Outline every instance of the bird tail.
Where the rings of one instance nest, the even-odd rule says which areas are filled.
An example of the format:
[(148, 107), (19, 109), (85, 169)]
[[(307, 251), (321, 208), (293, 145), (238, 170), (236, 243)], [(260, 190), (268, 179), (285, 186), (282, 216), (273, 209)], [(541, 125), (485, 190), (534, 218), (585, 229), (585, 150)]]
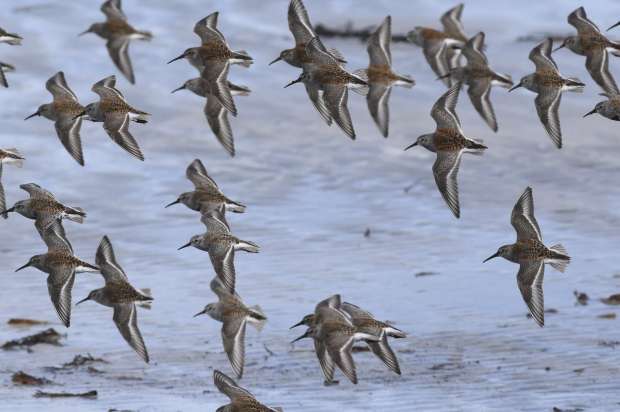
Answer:
[(242, 61), (237, 63), (241, 65), (244, 67), (249, 67), (252, 63), (253, 65), (253, 59), (246, 50), (240, 50), (238, 51), (234, 51), (232, 52), (233, 58), (241, 60)]
[(583, 92), (585, 85), (580, 79), (575, 77), (571, 77), (566, 79), (566, 86), (568, 91), (578, 92), (579, 93)]
[(407, 334), (403, 331), (397, 328), (392, 325), (390, 325), (385, 331), (386, 335), (395, 338), (406, 338)]
[(481, 155), (488, 147), (483, 144), (481, 140), (472, 139), (468, 139), (467, 142), (468, 142), (466, 148), (468, 153), (479, 155)]
[(140, 36), (139, 39), (142, 40), (150, 41), (153, 37), (152, 33), (149, 31), (139, 31), (136, 33)]
[(264, 313), (261, 307), (256, 305), (249, 308), (250, 310), (250, 316), (252, 320), (251, 324), (252, 323), (256, 328), (259, 332), (263, 329), (267, 321), (267, 318)]
[(20, 152), (15, 148), (6, 149), (6, 151), (10, 153), (12, 156), (5, 158), (4, 161), (6, 164), (10, 164), (20, 168), (23, 166), (23, 161), (24, 159)]
[(238, 202), (233, 201), (229, 199), (227, 199), (226, 204), (226, 210), (236, 213), (244, 213), (246, 208), (246, 206)]
[(550, 254), (548, 262), (553, 268), (563, 273), (570, 262), (570, 258), (568, 255), (566, 250), (563, 245), (557, 244), (550, 247)]
[(66, 207), (65, 210), (66, 218), (77, 223), (78, 223), (82, 224), (86, 215), (82, 208), (76, 207)]
[(256, 244), (252, 242), (248, 241), (240, 240), (238, 244), (237, 245), (236, 249), (241, 250), (252, 253), (257, 253), (260, 251), (260, 247)]
[(409, 75), (398, 75), (398, 80), (405, 83), (403, 86), (410, 88), (414, 86), (415, 84), (415, 80)]
[(500, 86), (505, 88), (509, 88), (513, 86), (513, 82), (512, 77), (508, 74), (504, 74), (494, 73), (494, 79), (498, 82)]

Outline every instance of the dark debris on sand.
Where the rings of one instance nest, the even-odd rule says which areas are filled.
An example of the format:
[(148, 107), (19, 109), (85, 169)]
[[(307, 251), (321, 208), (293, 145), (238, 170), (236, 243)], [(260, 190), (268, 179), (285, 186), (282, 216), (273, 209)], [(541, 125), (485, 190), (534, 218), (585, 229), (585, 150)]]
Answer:
[(29, 327), (27, 326), (45, 325), (49, 323), (47, 321), (43, 321), (31, 319), (19, 318), (12, 318), (8, 320), (7, 324), (11, 326), (22, 326)]
[(28, 374), (22, 371), (18, 371), (12, 375), (12, 382), (17, 385), (41, 386), (54, 383), (46, 378), (39, 378)]
[(91, 354), (83, 355), (79, 354), (75, 356), (71, 362), (64, 363), (61, 367), (46, 367), (46, 370), (53, 371), (58, 371), (62, 370), (73, 369), (86, 365), (91, 365), (94, 363), (108, 363), (107, 361), (101, 358), (94, 358)]
[(601, 319), (605, 319), (612, 320), (617, 318), (616, 314), (612, 312), (613, 313), (608, 313), (602, 314), (597, 316), (597, 318)]
[[(349, 38), (355, 38), (361, 41), (366, 41), (374, 31), (375, 27), (372, 26), (361, 29), (354, 29), (353, 24), (350, 20), (343, 29), (330, 28), (320, 23), (315, 26), (315, 32), (319, 37), (334, 38), (332, 37)], [(392, 42), (408, 42), (406, 34), (392, 34)]]
[(415, 274), (415, 277), (424, 277), (437, 275), (439, 274), (438, 272), (428, 271), (420, 271)]
[(574, 295), (576, 299), (576, 304), (584, 306), (588, 304), (589, 298), (589, 297), (586, 293), (582, 292), (578, 292), (576, 289), (574, 292)]
[(96, 399), (98, 395), (97, 390), (91, 390), (91, 391), (80, 393), (75, 393), (63, 392), (53, 393), (49, 392), (37, 391), (33, 396), (36, 398), (44, 398), (42, 397), (51, 398), (61, 398), (76, 397), (90, 399)]
[(61, 346), (59, 341), (64, 335), (60, 334), (52, 328), (50, 328), (41, 332), (18, 339), (5, 342), (1, 348), (4, 350), (10, 350), (16, 348), (30, 347), (39, 344), (48, 344), (57, 346)]
[(609, 305), (620, 305), (620, 294), (613, 294), (606, 298), (602, 298), (601, 301), (603, 303)]

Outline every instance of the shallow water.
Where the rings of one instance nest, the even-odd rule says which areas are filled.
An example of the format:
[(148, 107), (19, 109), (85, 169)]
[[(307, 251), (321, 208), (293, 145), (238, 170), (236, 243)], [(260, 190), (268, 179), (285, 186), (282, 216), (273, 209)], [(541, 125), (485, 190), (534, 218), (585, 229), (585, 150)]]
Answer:
[[(500, 127), (496, 135), (483, 123), (464, 94), (457, 109), (467, 135), (483, 139), (489, 148), (483, 157), (466, 156), (460, 170), (461, 220), (455, 220), (437, 192), (431, 170), (434, 155), (421, 149), (404, 153), (401, 149), (435, 126), (427, 112), (443, 91), (415, 45), (395, 44), (392, 49), (395, 70), (416, 78), (415, 88), (392, 91), (390, 137), (383, 140), (369, 116), (363, 98), (350, 93), (350, 109), (359, 139), (353, 143), (335, 126), (328, 129), (308, 102), (302, 87), (281, 88), (299, 73), (286, 64), (266, 65), (293, 41), (286, 26), (286, 1), (272, 1), (259, 8), (247, 8), (248, 2), (124, 1), (125, 12), (136, 27), (154, 31), (152, 43), (133, 42), (131, 52), (138, 85), (132, 88), (114, 69), (100, 38), (75, 35), (102, 18), (96, 2), (6, 1), (0, 25), (25, 37), (23, 47), (0, 46), (1, 60), (15, 64), (19, 71), (7, 74), (11, 87), (0, 91), (0, 147), (18, 147), (28, 159), (24, 169), (5, 168), (3, 179), (9, 204), (25, 197), (18, 184), (34, 181), (54, 192), (66, 204), (84, 206), (89, 215), (85, 225), (64, 224), (78, 256), (91, 261), (102, 234), (109, 234), (121, 264), (136, 287), (150, 287), (155, 298), (152, 311), (139, 310), (139, 322), (153, 362), (145, 366), (118, 335), (109, 309), (89, 302), (74, 309), (70, 330), (61, 326), (47, 296), (44, 275), (32, 269), (14, 274), (14, 269), (45, 249), (31, 222), (17, 216), (1, 223), (0, 263), (0, 343), (47, 327), (20, 329), (6, 326), (6, 319), (18, 317), (46, 320), (67, 336), (62, 347), (36, 346), (31, 354), (25, 351), (0, 352), (0, 409), (27, 411), (32, 409), (98, 411), (114, 408), (147, 411), (210, 411), (227, 401), (212, 385), (212, 368), (232, 373), (221, 345), (218, 322), (191, 316), (214, 298), (208, 286), (213, 273), (207, 255), (194, 249), (175, 249), (203, 229), (196, 214), (182, 207), (162, 208), (190, 186), (183, 173), (189, 162), (198, 156), (228, 196), (249, 205), (246, 214), (229, 217), (234, 234), (262, 245), (259, 255), (237, 254), (238, 291), (248, 304), (260, 304), (270, 319), (261, 334), (248, 328), (246, 370), (241, 383), (265, 403), (289, 410), (330, 410), (545, 411), (556, 407), (601, 411), (620, 410), (619, 351), (600, 343), (620, 340), (617, 320), (597, 319), (600, 314), (618, 311), (597, 300), (619, 290), (617, 254), (620, 196), (615, 184), (619, 172), (617, 124), (597, 116), (580, 118), (601, 99), (580, 58), (564, 50), (555, 56), (563, 74), (580, 77), (588, 86), (583, 94), (565, 94), (560, 108), (565, 148), (556, 150), (537, 120), (530, 92), (493, 90), (493, 100)], [(360, 383), (354, 387), (339, 374), (340, 386), (325, 388), (310, 340), (292, 347), (287, 343), (301, 332), (287, 330), (319, 300), (337, 292), (411, 334), (407, 340), (393, 341), (404, 375), (393, 375), (368, 353), (355, 354)], [(130, 127), (148, 161), (135, 161), (110, 142), (100, 125), (87, 123), (81, 128), (87, 166), (81, 169), (57, 142), (52, 123), (43, 119), (21, 120), (50, 98), (44, 87), (45, 80), (60, 69), (83, 104), (95, 100), (90, 85), (113, 72), (130, 103), (153, 114), (150, 124)], [(201, 99), (188, 93), (167, 94), (196, 73), (186, 62), (164, 63), (197, 42), (191, 28), (197, 19), (220, 9), (220, 27), (233, 48), (249, 50), (256, 62), (249, 70), (234, 67), (229, 80), (251, 87), (253, 94), (237, 100), (240, 115), (232, 121), (238, 154), (233, 160), (219, 147), (203, 119)], [(546, 305), (559, 313), (547, 315), (545, 329), (538, 328), (527, 314), (514, 280), (518, 266), (502, 260), (480, 263), (500, 245), (514, 240), (508, 214), (526, 185), (534, 187), (537, 216), (548, 245), (561, 241), (574, 259), (565, 275), (548, 269), (545, 283)], [(534, 69), (527, 56), (534, 43), (516, 43), (516, 37), (534, 32), (570, 33), (564, 17), (579, 4), (560, 0), (543, 2), (506, 13), (514, 2), (469, 2), (462, 17), (467, 32), (486, 31), (491, 66), (518, 79)], [(338, 27), (345, 15), (360, 27), (375, 24), (391, 12), (395, 34), (419, 25), (438, 26), (437, 18), (452, 2), (400, 2), (306, 1), (313, 21)], [(33, 398), (34, 388), (12, 386), (11, 374), (19, 369), (57, 382), (46, 391), (99, 391), (98, 400), (50, 400)], [(93, 365), (105, 373), (93, 374), (83, 368), (69, 374), (45, 371), (87, 352), (110, 362)], [(343, 51), (352, 70), (368, 64), (364, 45), (358, 41), (328, 39), (326, 43)], [(616, 2), (601, 1), (587, 11), (604, 28), (620, 19)], [(99, 275), (79, 275), (73, 294), (75, 301), (103, 283)], [(575, 306), (574, 289), (589, 293), (589, 306)], [(414, 277), (422, 271), (438, 272), (436, 276)]]

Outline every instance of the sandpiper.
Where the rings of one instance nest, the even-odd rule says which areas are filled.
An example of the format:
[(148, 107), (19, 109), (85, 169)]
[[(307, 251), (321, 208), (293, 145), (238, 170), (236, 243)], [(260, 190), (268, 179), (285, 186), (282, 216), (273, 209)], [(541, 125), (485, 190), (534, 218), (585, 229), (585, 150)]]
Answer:
[(616, 121), (620, 121), (620, 93), (600, 93), (607, 98), (607, 100), (597, 103), (594, 108), (582, 117), (586, 117), (592, 114), (597, 113), (606, 118)]
[(558, 148), (562, 148), (562, 139), (559, 116), (559, 109), (561, 97), (563, 91), (574, 91), (581, 92), (585, 86), (578, 78), (564, 78), (560, 73), (556, 64), (551, 56), (552, 43), (552, 39), (548, 38), (532, 49), (529, 55), (529, 59), (536, 65), (536, 72), (523, 77), (518, 84), (511, 88), (509, 91), (515, 90), (516, 88), (523, 87), (536, 93), (535, 105), (540, 120), (549, 136)]
[(80, 207), (69, 207), (64, 205), (57, 201), (53, 194), (34, 183), (20, 184), (20, 188), (29, 193), (30, 199), (18, 201), (12, 208), (5, 210), (5, 213), (16, 212), (29, 219), (35, 220), (37, 225), (44, 229), (50, 227), (56, 220), (67, 219), (82, 224), (86, 214)]
[(510, 88), (513, 84), (511, 76), (506, 74), (500, 74), (492, 70), (489, 66), (487, 58), (483, 52), (485, 36), (484, 32), (480, 32), (467, 41), (461, 50), (463, 57), (464, 55), (468, 63), (463, 67), (453, 68), (448, 75), (455, 80), (468, 85), (468, 95), (475, 109), (493, 131), (497, 132), (498, 126), (494, 110), (490, 98), (490, 93), (492, 85), (498, 85), (505, 88)]
[(221, 331), (223, 345), (233, 369), (238, 378), (242, 378), (245, 358), (245, 331), (247, 322), (253, 325), (260, 331), (268, 320), (259, 306), (248, 307), (242, 302), (240, 297), (232, 292), (216, 277), (211, 281), (211, 288), (218, 297), (218, 302), (208, 304), (201, 312), (197, 313), (194, 317), (204, 314), (208, 314), (212, 318), (223, 323)]
[(211, 261), (214, 269), (217, 275), (230, 290), (235, 290), (235, 274), (234, 259), (235, 251), (241, 250), (247, 252), (254, 253), (258, 253), (260, 250), (259, 246), (253, 242), (242, 240), (232, 235), (226, 222), (221, 219), (217, 213), (211, 212), (202, 215), (201, 220), (207, 228), (207, 232), (201, 235), (194, 235), (189, 242), (179, 248), (179, 250), (192, 246), (200, 250), (208, 252)]
[(121, 71), (131, 84), (135, 84), (135, 78), (130, 58), (128, 52), (130, 41), (135, 39), (144, 40), (151, 40), (153, 36), (150, 32), (137, 30), (128, 23), (127, 18), (121, 8), (121, 0), (108, 0), (102, 4), (101, 10), (106, 16), (106, 22), (92, 24), (89, 29), (80, 34), (93, 33), (107, 40), (106, 46), (109, 54), (117, 68)]
[(23, 164), (23, 160), (25, 160), (17, 149), (13, 148), (8, 149), (0, 149), (0, 211), (3, 211), (0, 215), (6, 219), (8, 218), (8, 214), (6, 211), (6, 202), (4, 188), (1, 181), (2, 177), (3, 168), (3, 164), (12, 164), (19, 168), (21, 168)]
[(221, 412), (283, 412), (282, 408), (278, 407), (271, 408), (264, 405), (257, 401), (255, 397), (248, 391), (240, 386), (232, 379), (220, 371), (218, 370), (214, 370), (214, 383), (218, 390), (230, 398), (231, 403), (216, 409)]
[[(270, 65), (282, 60), (295, 67), (301, 68), (304, 63), (310, 62), (309, 56), (305, 53), (305, 46), (314, 38), (318, 38), (310, 21), (309, 16), (304, 4), (301, 0), (291, 0), (288, 10), (288, 19), (289, 29), (293, 35), (295, 42), (295, 47), (283, 50), (278, 57), (268, 64)], [(332, 48), (328, 49), (323, 46), (322, 49), (334, 57), (339, 63), (343, 64), (347, 62), (338, 50)]]
[(544, 304), (543, 289), (544, 265), (549, 264), (558, 271), (564, 272), (571, 259), (561, 243), (548, 248), (543, 244), (541, 231), (534, 215), (534, 207), (532, 189), (527, 187), (514, 206), (511, 216), (511, 223), (517, 234), (517, 243), (501, 246), (496, 253), (483, 261), (485, 262), (496, 257), (502, 257), (512, 262), (520, 264), (520, 268), (517, 277), (518, 286), (531, 314), (540, 327), (544, 326)]
[[(332, 118), (351, 139), (355, 139), (355, 133), (347, 105), (349, 87), (363, 93), (367, 92), (367, 82), (359, 77), (344, 70), (333, 56), (323, 50), (319, 39), (315, 38), (306, 45), (305, 50), (310, 59), (310, 63), (304, 63), (304, 69), (299, 78), (289, 83), (285, 87), (300, 82), (305, 84), (312, 101), (321, 113), (328, 114), (328, 118)], [(322, 90), (325, 107), (319, 108), (321, 102), (312, 98), (311, 89), (314, 93)]]
[(447, 204), (455, 216), (459, 219), (460, 215), (457, 175), (459, 170), (462, 153), (469, 153), (481, 154), (487, 147), (479, 142), (465, 136), (461, 128), (460, 122), (455, 110), (459, 93), (461, 86), (461, 82), (456, 82), (450, 89), (437, 100), (431, 111), (431, 116), (435, 120), (437, 127), (434, 133), (420, 135), (414, 143), (405, 148), (405, 151), (417, 145), (421, 145), (428, 150), (435, 152), (437, 156), (433, 168), (433, 172), (437, 186)]
[(31, 266), (49, 275), (47, 279), (49, 294), (60, 319), (66, 327), (70, 327), (71, 305), (71, 293), (76, 273), (99, 272), (99, 267), (83, 261), (74, 256), (72, 247), (66, 236), (60, 220), (55, 220), (46, 228), (37, 224), (37, 228), (48, 249), (48, 253), (33, 256), (26, 264), (16, 270), (16, 272)]
[(6, 78), (5, 73), (14, 71), (15, 67), (14, 66), (7, 63), (1, 62), (0, 63), (0, 83), (3, 87), (8, 88), (8, 83)]
[(389, 107), (388, 103), (392, 85), (402, 86), (410, 88), (414, 86), (415, 82), (408, 76), (399, 75), (392, 71), (392, 61), (390, 48), (391, 38), (391, 16), (387, 16), (382, 23), (372, 34), (368, 40), (367, 51), (369, 55), (370, 62), (368, 68), (360, 70), (354, 73), (368, 82), (369, 88), (367, 96), (367, 103), (370, 114), (384, 137), (388, 137), (389, 117)]
[(1, 28), (0, 29), (0, 43), (6, 43), (10, 45), (21, 45), (21, 40), (22, 42), (23, 38), (17, 34), (13, 33), (10, 33), (5, 30)]
[(221, 73), (221, 67), (227, 62), (234, 64), (240, 64), (248, 68), (253, 62), (253, 60), (246, 51), (232, 51), (226, 41), (223, 35), (217, 28), (217, 24), (219, 12), (215, 12), (195, 23), (194, 32), (201, 38), (201, 45), (197, 47), (187, 48), (182, 54), (168, 62), (168, 64), (184, 58), (202, 74), (206, 70)]
[(108, 237), (104, 236), (101, 241), (96, 254), (96, 262), (105, 281), (105, 286), (90, 292), (86, 298), (76, 303), (77, 305), (88, 300), (93, 300), (100, 304), (114, 309), (113, 320), (122, 336), (147, 364), (149, 360), (149, 356), (137, 323), (137, 311), (135, 302), (153, 301), (153, 298), (134, 288), (129, 282), (126, 274), (117, 262), (112, 245)]
[(26, 120), (36, 116), (42, 116), (55, 122), (55, 127), (58, 137), (65, 148), (68, 152), (80, 165), (84, 166), (84, 162), (80, 135), (80, 131), (82, 120), (79, 115), (84, 111), (84, 107), (78, 102), (78, 98), (69, 87), (65, 79), (64, 73), (60, 71), (46, 81), (46, 89), (52, 94), (53, 98), (52, 103), (41, 105), (36, 112), (27, 117)]
[(115, 76), (112, 75), (94, 84), (91, 90), (100, 96), (100, 102), (88, 104), (83, 112), (77, 115), (78, 117), (86, 115), (88, 120), (95, 122), (103, 122), (103, 128), (112, 140), (133, 156), (143, 161), (144, 157), (138, 144), (129, 131), (129, 125), (130, 121), (143, 124), (148, 122), (147, 119), (148, 113), (139, 110), (129, 105), (120, 91), (115, 88)]
[(586, 67), (592, 78), (606, 93), (618, 93), (618, 87), (612, 75), (609, 70), (609, 62), (608, 49), (617, 53), (620, 48), (620, 44), (609, 40), (604, 36), (593, 22), (589, 20), (583, 7), (579, 7), (568, 16), (568, 23), (575, 27), (578, 33), (577, 36), (569, 36), (564, 41), (556, 50), (564, 47), (568, 48), (576, 54), (586, 56)]
[(460, 55), (460, 49), (467, 40), (467, 38), (460, 20), (464, 6), (463, 4), (459, 4), (442, 15), (441, 20), (443, 27), (443, 31), (425, 27), (418, 26), (407, 34), (408, 40), (421, 47), (428, 63), (435, 74), (444, 81), (447, 86), (451, 86), (450, 78), (446, 76), (451, 69), (458, 66)]
[[(191, 91), (197, 95), (207, 99), (204, 110), (207, 121), (211, 129), (220, 143), (231, 156), (234, 157), (235, 151), (233, 136), (228, 117), (229, 110), (221, 104), (220, 100), (216, 96), (211, 93), (212, 88), (206, 79), (199, 77), (187, 81), (180, 87), (172, 91), (172, 94), (180, 90), (186, 89)], [(227, 88), (232, 98), (234, 95), (245, 96), (250, 93), (250, 89), (244, 86), (239, 86), (227, 81)]]
[(238, 202), (233, 201), (226, 197), (219, 188), (217, 184), (208, 174), (206, 169), (203, 164), (199, 159), (195, 159), (186, 169), (186, 177), (195, 185), (195, 190), (190, 192), (185, 192), (180, 195), (177, 200), (165, 206), (168, 207), (181, 203), (193, 210), (200, 211), (203, 215), (211, 211), (218, 210), (224, 205), (225, 210), (237, 213), (244, 213), (246, 206)]

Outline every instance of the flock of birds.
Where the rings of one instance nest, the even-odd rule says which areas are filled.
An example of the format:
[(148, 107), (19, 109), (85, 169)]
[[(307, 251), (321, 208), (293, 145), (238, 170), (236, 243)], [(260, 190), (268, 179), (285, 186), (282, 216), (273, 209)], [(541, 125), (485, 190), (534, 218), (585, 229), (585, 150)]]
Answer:
[[(537, 94), (534, 105), (544, 129), (558, 148), (562, 147), (559, 108), (563, 91), (582, 91), (585, 85), (579, 79), (562, 76), (552, 57), (553, 41), (548, 38), (533, 48), (529, 55), (537, 70), (514, 84), (510, 76), (492, 71), (485, 54), (485, 33), (467, 37), (460, 20), (463, 9), (462, 3), (442, 15), (443, 31), (419, 26), (407, 34), (410, 41), (420, 46), (432, 70), (448, 89), (433, 106), (430, 114), (437, 124), (434, 132), (419, 136), (406, 150), (419, 145), (437, 154), (433, 172), (439, 191), (457, 219), (460, 215), (457, 175), (463, 153), (482, 154), (487, 148), (482, 142), (465, 136), (455, 109), (460, 91), (465, 85), (473, 106), (493, 132), (499, 128), (490, 98), (491, 86), (498, 85), (511, 91), (521, 86)], [(62, 205), (53, 194), (33, 182), (19, 186), (31, 196), (7, 208), (4, 191), (0, 182), (0, 214), (6, 218), (12, 211), (31, 219), (49, 251), (32, 257), (20, 270), (32, 266), (48, 274), (47, 282), (51, 300), (64, 326), (70, 327), (72, 291), (76, 273), (101, 273), (106, 283), (78, 303), (91, 300), (114, 309), (113, 319), (122, 336), (146, 363), (150, 360), (137, 323), (136, 304), (153, 300), (148, 291), (134, 288), (116, 259), (110, 238), (103, 236), (93, 265), (76, 257), (63, 229), (63, 219), (82, 223), (86, 215), (81, 208)], [(283, 61), (302, 70), (300, 76), (284, 87), (302, 82), (312, 104), (327, 124), (336, 123), (351, 140), (356, 136), (347, 105), (349, 88), (366, 96), (369, 111), (383, 137), (389, 135), (389, 97), (393, 86), (413, 87), (413, 78), (393, 72), (391, 53), (391, 19), (388, 15), (368, 39), (369, 67), (353, 72), (346, 71), (343, 54), (324, 45), (316, 34), (302, 0), (290, 0), (287, 19), (296, 44), (280, 53), (270, 64)], [(259, 245), (233, 236), (225, 216), (226, 212), (244, 213), (246, 206), (226, 197), (198, 158), (189, 165), (185, 174), (195, 187), (167, 206), (182, 204), (199, 213), (207, 233), (194, 236), (181, 249), (191, 246), (208, 253), (216, 275), (209, 285), (219, 300), (208, 305), (196, 315), (206, 314), (222, 323), (222, 343), (236, 377), (243, 377), (246, 323), (253, 324), (260, 330), (268, 319), (259, 306), (246, 306), (236, 292), (235, 251), (259, 253)], [(352, 354), (353, 342), (364, 341), (391, 371), (401, 374), (399, 363), (387, 337), (404, 338), (406, 334), (389, 323), (377, 320), (367, 311), (335, 295), (318, 303), (313, 311), (293, 327), (305, 325), (308, 330), (297, 339), (311, 338), (327, 384), (332, 384), (336, 365), (354, 384), (358, 379)], [(81, 166), (85, 165), (79, 129), (83, 119), (101, 123), (112, 140), (137, 159), (144, 160), (144, 155), (129, 129), (130, 122), (147, 123), (149, 114), (130, 105), (116, 86), (115, 75), (96, 82), (91, 88), (100, 101), (82, 106), (60, 70), (46, 82), (46, 89), (54, 96), (51, 103), (41, 105), (28, 119), (39, 115), (55, 122), (56, 133), (66, 150)], [(249, 88), (228, 82), (230, 65), (250, 66), (254, 61), (246, 51), (233, 51), (217, 27), (219, 13), (215, 12), (197, 22), (193, 29), (202, 41), (169, 62), (186, 59), (201, 75), (187, 81), (173, 92), (186, 89), (206, 99), (204, 111), (210, 128), (227, 152), (234, 157), (235, 149), (228, 114), (238, 115), (233, 96), (250, 94)], [(516, 283), (536, 323), (544, 325), (543, 279), (545, 263), (563, 272), (571, 259), (562, 245), (545, 246), (535, 215), (532, 189), (527, 187), (512, 210), (511, 222), (518, 236), (515, 243), (502, 246), (488, 260), (498, 256), (520, 265)], [(568, 22), (577, 29), (577, 35), (566, 38), (557, 50), (565, 47), (586, 58), (586, 68), (606, 98), (584, 116), (596, 113), (613, 120), (620, 120), (620, 91), (609, 69), (609, 53), (620, 57), (620, 44), (606, 38), (581, 7), (568, 15)], [(132, 28), (121, 8), (121, 0), (108, 0), (100, 7), (108, 20), (94, 24), (82, 34), (94, 33), (104, 39), (112, 61), (132, 85), (136, 80), (128, 52), (131, 39), (150, 40), (152, 34)], [(231, 398), (230, 410), (279, 410), (263, 406), (225, 374), (215, 370), (214, 379), (217, 387)], [(23, 165), (24, 157), (17, 149), (0, 149), (0, 178), (3, 164)], [(0, 29), (0, 42), (18, 46), (23, 38)], [(10, 64), (0, 63), (0, 82), (8, 88), (5, 73), (14, 69)]]

